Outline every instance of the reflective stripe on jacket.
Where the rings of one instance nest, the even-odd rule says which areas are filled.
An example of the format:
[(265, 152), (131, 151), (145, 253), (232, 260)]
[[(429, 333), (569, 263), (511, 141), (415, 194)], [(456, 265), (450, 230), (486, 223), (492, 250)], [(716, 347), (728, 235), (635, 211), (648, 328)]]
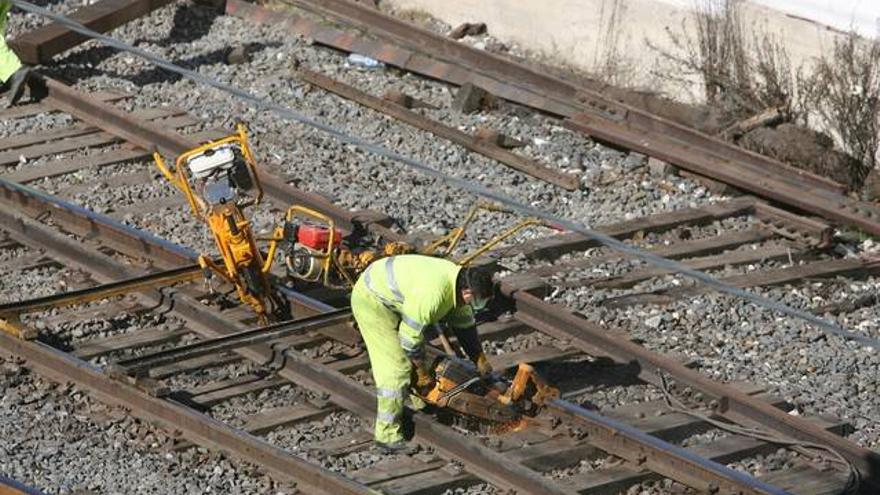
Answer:
[(431, 325), (442, 321), (454, 328), (467, 328), (475, 325), (472, 307), (466, 304), (456, 308), (457, 294), (456, 279), (461, 268), (457, 263), (444, 259), (421, 255), (398, 255), (378, 260), (369, 266), (362, 276), (364, 282), (369, 291), (387, 307), (399, 315), (401, 320), (398, 333), (400, 343), (405, 352), (412, 357), (422, 355), (424, 348), (424, 330)]

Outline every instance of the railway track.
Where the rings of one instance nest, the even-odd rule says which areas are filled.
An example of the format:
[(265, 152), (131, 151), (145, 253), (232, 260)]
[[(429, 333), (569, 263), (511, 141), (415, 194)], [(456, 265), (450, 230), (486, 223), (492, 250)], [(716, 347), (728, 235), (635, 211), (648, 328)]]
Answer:
[[(35, 368), (57, 379), (74, 380), (103, 399), (130, 407), (132, 412), (165, 425), (188, 441), (229, 451), (277, 474), (292, 476), (305, 488), (357, 492), (365, 485), (394, 493), (429, 493), (486, 482), (523, 493), (602, 493), (621, 491), (634, 484), (665, 477), (701, 490), (741, 493), (830, 493), (846, 484), (843, 471), (820, 471), (804, 456), (793, 469), (752, 479), (719, 465), (777, 451), (778, 445), (718, 432), (710, 423), (685, 413), (663, 409), (660, 376), (703, 396), (692, 404), (700, 413), (806, 441), (831, 445), (867, 474), (875, 455), (836, 435), (848, 432), (844, 421), (794, 418), (785, 413), (785, 403), (751, 384), (738, 388), (713, 382), (670, 359), (656, 355), (529, 293), (544, 289), (538, 278), (567, 268), (560, 264), (537, 266), (506, 278), (504, 286), (515, 306), (512, 318), (483, 323), (481, 331), (487, 341), (501, 342), (513, 335), (525, 336), (538, 344), (494, 357), (497, 368), (506, 369), (523, 359), (537, 364), (547, 376), (559, 377), (563, 390), (572, 393), (593, 386), (597, 374), (619, 375), (644, 391), (640, 402), (600, 408), (601, 416), (568, 401), (553, 405), (553, 418), (523, 432), (477, 440), (416, 414), (417, 441), (435, 450), (437, 455), (385, 459), (345, 479), (211, 419), (205, 413), (237, 397), (294, 383), (322, 397), (312, 403), (297, 403), (240, 420), (244, 430), (260, 434), (345, 409), (367, 422), (373, 413), (370, 388), (346, 377), (369, 366), (357, 344), (357, 335), (347, 322), (303, 333), (291, 322), (290, 334), (276, 341), (289, 349), (280, 362), (267, 345), (237, 347), (146, 370), (149, 380), (112, 376), (89, 366), (82, 359), (105, 362), (169, 347), (187, 333), (204, 341), (247, 329), (248, 315), (236, 307), (222, 311), (198, 302), (207, 298), (203, 287), (188, 285), (176, 287), (171, 312), (186, 324), (174, 332), (144, 330), (91, 340), (60, 337), (60, 350), (45, 343), (2, 336), (4, 352), (26, 358)], [(49, 195), (3, 180), (5, 247), (21, 244), (29, 249), (35, 265), (54, 262), (86, 271), (96, 287), (192, 263), (194, 253)], [(776, 209), (749, 197), (720, 204), (634, 220), (600, 229), (622, 239), (737, 216), (755, 218), (754, 228), (737, 234), (700, 239), (664, 248), (669, 256), (709, 255), (752, 243), (777, 242), (789, 256), (804, 254), (827, 238), (827, 225)], [(156, 125), (147, 120), (160, 112), (145, 110), (127, 114), (109, 104), (51, 81), (49, 98), (38, 104), (68, 111), (94, 128), (82, 136), (71, 137), (68, 129), (47, 133), (45, 138), (10, 137), (3, 153), (51, 153), (70, 148), (69, 139), (114, 142), (130, 136), (132, 148), (152, 141), (175, 153), (195, 139), (158, 127), (169, 120), (191, 122), (186, 116), (165, 112)], [(591, 246), (588, 240), (565, 234), (509, 247), (505, 254), (547, 259)], [(178, 377), (210, 366), (247, 359), (264, 366), (235, 379), (180, 388)], [(312, 446), (327, 456), (345, 456), (369, 447), (369, 437), (362, 432)], [(146, 308), (167, 305), (162, 295), (148, 289), (136, 298), (110, 299), (111, 310), (120, 306)], [(299, 315), (322, 313), (332, 308), (306, 292), (295, 299)], [(269, 194), (278, 208), (304, 194), (282, 183)], [(142, 160), (132, 173), (110, 179), (119, 184), (148, 178), (150, 163)], [(331, 341), (343, 351), (309, 360), (301, 352)], [(683, 449), (675, 445), (714, 431), (715, 439)], [(811, 276), (834, 275), (852, 267), (833, 266), (826, 272), (810, 270)], [(113, 158), (81, 161), (81, 167), (106, 166)], [(333, 209), (351, 225), (358, 224), (355, 214)], [(0, 312), (14, 313), (22, 309), (14, 303), (0, 307)], [(600, 467), (570, 472), (571, 466), (592, 463)], [(622, 464), (603, 461), (601, 452), (626, 461)], [(737, 258), (742, 264), (768, 256), (766, 251), (751, 258)], [(116, 215), (148, 209), (137, 204)], [(126, 152), (115, 149), (106, 152), (126, 158)], [(58, 232), (57, 228), (77, 236), (76, 241)], [(48, 166), (45, 177), (60, 171)], [(652, 274), (635, 273), (627, 281)], [(589, 405), (589, 392), (579, 399)]]
[[(698, 491), (725, 493), (842, 493), (848, 482), (846, 469), (830, 468), (826, 456), (801, 449), (781, 455), (778, 444), (724, 432), (716, 422), (758, 428), (771, 435), (832, 448), (861, 473), (864, 494), (876, 489), (877, 455), (843, 438), (850, 426), (840, 419), (788, 415), (791, 405), (754, 384), (722, 384), (635, 344), (614, 329), (595, 324), (539, 297), (555, 287), (591, 285), (622, 290), (667, 274), (644, 267), (599, 278), (571, 276), (620, 258), (604, 251), (562, 261), (557, 258), (597, 247), (594, 241), (572, 233), (533, 240), (492, 252), (486, 262), (508, 263), (513, 257), (530, 263), (502, 280), (511, 305), (511, 316), (482, 323), (481, 332), (490, 347), (505, 352), (494, 355), (496, 368), (507, 369), (520, 360), (532, 362), (560, 385), (567, 399), (550, 405), (547, 415), (527, 431), (495, 436), (466, 434), (419, 413), (414, 416), (416, 440), (427, 449), (415, 457), (381, 457), (365, 468), (339, 475), (326, 468), (330, 460), (356, 456), (370, 447), (365, 428), (303, 446), (308, 456), (272, 444), (266, 437), (285, 428), (347, 414), (367, 425), (375, 410), (365, 370), (369, 364), (347, 320), (309, 330), (308, 320), (345, 306), (344, 295), (309, 287), (290, 295), (303, 321), (292, 321), (279, 338), (145, 367), (134, 376), (106, 364), (173, 348), (179, 340), (212, 343), (251, 327), (254, 321), (240, 308), (219, 308), (201, 285), (182, 282), (172, 293), (145, 288), (135, 296), (118, 297), (110, 283), (134, 286), (192, 264), (194, 252), (119, 222), (180, 205), (175, 195), (127, 204), (103, 216), (20, 184), (128, 162), (134, 165), (106, 179), (105, 187), (135, 187), (154, 178), (146, 150), (154, 145), (172, 156), (217, 133), (203, 130), (185, 135), (188, 127), (206, 127), (181, 109), (144, 109), (129, 113), (112, 106), (127, 95), (110, 91), (88, 96), (48, 79), (49, 96), (40, 103), (0, 112), (4, 118), (29, 118), (46, 111), (66, 112), (82, 123), (40, 134), (8, 137), (0, 141), (2, 165), (88, 147), (95, 151), (86, 158), (62, 160), (3, 174), (1, 223), (6, 236), (0, 247), (24, 253), (4, 261), (2, 271), (73, 266), (87, 276), (83, 298), (102, 297), (101, 301), (28, 321), (53, 321), (61, 327), (39, 329), (37, 341), (0, 334), (3, 354), (22, 357), (35, 369), (58, 381), (74, 381), (107, 402), (130, 408), (133, 414), (162, 425), (184, 448), (196, 444), (219, 449), (254, 463), (282, 479), (295, 481), (305, 492), (364, 493), (370, 488), (392, 493), (433, 493), (485, 483), (520, 493), (621, 493), (640, 483), (655, 482), (661, 491), (686, 486)], [(878, 268), (871, 260), (834, 258), (827, 253), (832, 224), (778, 208), (753, 197), (645, 217), (599, 227), (603, 233), (636, 242), (682, 228), (700, 233), (691, 239), (648, 248), (699, 269), (787, 260), (791, 266), (753, 272), (727, 282), (743, 287), (796, 283), (805, 278), (869, 275)], [(265, 173), (271, 210), (280, 211), (289, 203), (305, 204), (333, 216), (347, 231), (362, 229), (390, 239), (399, 239), (385, 214), (369, 211), (351, 212)], [(108, 315), (119, 311), (143, 314), (158, 311), (172, 316), (179, 325), (171, 329), (133, 329), (91, 339), (66, 335), (62, 324), (89, 315)], [(607, 305), (662, 304), (694, 293), (696, 287), (624, 295), (607, 300)], [(227, 417), (224, 404), (253, 399), (258, 393), (278, 393), (282, 406), (236, 418)], [(725, 466), (768, 454), (786, 456), (786, 468), (752, 477)], [(746, 229), (711, 236), (700, 227), (734, 218), (748, 222)], [(247, 374), (212, 381), (208, 370), (247, 362)], [(688, 411), (667, 407), (667, 394), (684, 399)], [(593, 401), (620, 388), (623, 401)], [(73, 185), (57, 194), (70, 198), (85, 192)], [(0, 312), (14, 314), (24, 308), (14, 303), (0, 307)], [(301, 72), (315, 84), (332, 82)]]

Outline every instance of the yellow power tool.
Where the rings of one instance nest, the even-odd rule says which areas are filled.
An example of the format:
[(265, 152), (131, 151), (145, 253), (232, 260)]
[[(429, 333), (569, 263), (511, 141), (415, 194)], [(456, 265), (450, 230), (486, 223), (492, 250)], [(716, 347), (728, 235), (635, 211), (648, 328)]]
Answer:
[(178, 156), (173, 167), (169, 167), (157, 151), (153, 155), (157, 166), (164, 176), (185, 195), (194, 214), (209, 226), (222, 259), (222, 267), (206, 256), (200, 254), (198, 262), (206, 272), (216, 274), (234, 286), (241, 301), (252, 307), (262, 323), (289, 318), (289, 307), (285, 298), (278, 295), (268, 276), (273, 257), (264, 257), (257, 245), (250, 221), (244, 215), (245, 208), (261, 203), (263, 194), (252, 155), (243, 126), (238, 126), (237, 133), (222, 139), (210, 142), (188, 151)]
[[(205, 222), (212, 232), (223, 265), (202, 254), (197, 259), (205, 272), (216, 274), (234, 286), (241, 301), (251, 307), (263, 323), (291, 318), (287, 299), (278, 293), (269, 274), (279, 250), (283, 253), (288, 277), (332, 287), (350, 287), (369, 264), (383, 257), (413, 252), (450, 258), (480, 211), (510, 213), (494, 205), (480, 202), (471, 209), (461, 226), (419, 249), (406, 243), (392, 242), (369, 248), (350, 246), (331, 218), (317, 211), (298, 205), (290, 206), (281, 224), (266, 238), (257, 238), (244, 212), (246, 208), (259, 204), (263, 197), (263, 190), (244, 127), (239, 125), (235, 134), (197, 147), (178, 156), (173, 167), (168, 166), (158, 152), (153, 153), (156, 165), (165, 177), (185, 195), (194, 215)], [(550, 386), (527, 364), (520, 364), (512, 382), (489, 381), (481, 377), (472, 363), (455, 355), (445, 340), (444, 345), (448, 353), (435, 363), (436, 380), (432, 389), (421, 394), (426, 403), (490, 424), (495, 431), (519, 429), (538, 412), (545, 399), (558, 396), (558, 390)], [(484, 253), (527, 227), (539, 225), (552, 228), (538, 219), (524, 219), (473, 251), (459, 258), (458, 264), (468, 265)], [(268, 242), (265, 253), (259, 248), (258, 241)]]
[(519, 431), (527, 426), (530, 420), (540, 412), (546, 400), (559, 397), (559, 391), (547, 383), (529, 364), (520, 363), (513, 379), (509, 382), (481, 377), (473, 363), (457, 356), (443, 355), (437, 359), (435, 366), (435, 381), (432, 388), (418, 395), (427, 403), (437, 407), (453, 411), (476, 421), (464, 425), (468, 427), (475, 425), (479, 428), (487, 426), (491, 433), (503, 433), (511, 431)]

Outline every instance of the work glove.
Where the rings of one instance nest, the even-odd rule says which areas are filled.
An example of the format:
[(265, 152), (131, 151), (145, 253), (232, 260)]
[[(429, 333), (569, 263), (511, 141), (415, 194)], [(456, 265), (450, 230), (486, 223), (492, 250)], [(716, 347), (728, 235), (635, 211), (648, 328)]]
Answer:
[(477, 367), (479, 374), (483, 377), (489, 377), (494, 375), (492, 366), (489, 362), (487, 357), (484, 352), (480, 352), (474, 361)]
[(434, 375), (424, 360), (415, 360), (412, 362), (416, 377), (414, 388), (420, 393), (425, 393), (433, 387), (434, 383)]

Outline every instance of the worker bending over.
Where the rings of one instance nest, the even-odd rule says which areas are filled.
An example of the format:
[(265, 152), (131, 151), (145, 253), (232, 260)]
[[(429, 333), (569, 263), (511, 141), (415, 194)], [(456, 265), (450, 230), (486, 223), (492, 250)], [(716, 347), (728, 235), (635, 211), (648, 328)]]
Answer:
[(403, 432), (402, 419), (405, 399), (410, 395), (411, 373), (416, 375), (415, 389), (422, 392), (430, 390), (434, 377), (425, 353), (425, 331), (434, 324), (445, 324), (452, 329), (465, 352), (484, 376), (492, 372), (477, 335), (474, 312), (486, 306), (493, 294), (493, 282), (489, 271), (463, 267), (446, 259), (411, 254), (388, 257), (375, 261), (362, 274), (353, 288), (351, 306), (353, 314), (366, 345), (377, 390), (377, 416), (375, 426), (375, 441), (382, 450), (389, 453), (409, 451)]
[(6, 28), (8, 13), (12, 6), (11, 0), (0, 0), (0, 92), (7, 92), (8, 106), (16, 104), (21, 97), (30, 73), (29, 67), (23, 65), (18, 57), (7, 45), (5, 39)]

